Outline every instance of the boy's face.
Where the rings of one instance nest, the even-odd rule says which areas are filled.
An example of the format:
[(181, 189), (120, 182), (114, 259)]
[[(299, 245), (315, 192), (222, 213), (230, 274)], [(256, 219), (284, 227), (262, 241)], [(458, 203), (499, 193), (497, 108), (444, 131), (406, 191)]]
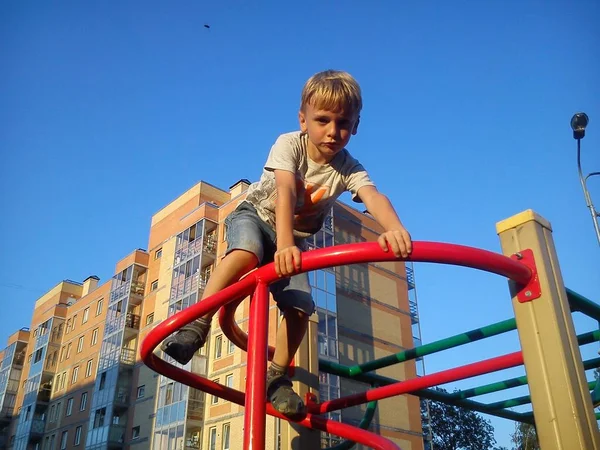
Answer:
[(328, 162), (347, 145), (352, 135), (357, 133), (359, 118), (357, 114), (347, 114), (343, 112), (335, 112), (326, 110), (318, 109), (311, 105), (306, 105), (304, 109), (299, 112), (299, 118), (301, 131), (307, 134), (310, 141), (318, 152), (310, 157), (317, 162)]

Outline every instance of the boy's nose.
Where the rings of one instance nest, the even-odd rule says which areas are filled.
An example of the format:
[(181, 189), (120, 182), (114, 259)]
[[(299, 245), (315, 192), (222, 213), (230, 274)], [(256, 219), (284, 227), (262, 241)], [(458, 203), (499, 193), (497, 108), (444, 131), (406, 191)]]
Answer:
[(337, 136), (337, 128), (335, 124), (331, 123), (328, 130), (328, 137), (333, 137)]

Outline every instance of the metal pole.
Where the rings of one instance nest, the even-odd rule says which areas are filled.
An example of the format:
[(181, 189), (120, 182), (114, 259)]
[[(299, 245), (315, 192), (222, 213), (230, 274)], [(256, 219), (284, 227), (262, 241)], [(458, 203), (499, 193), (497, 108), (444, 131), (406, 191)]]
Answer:
[(266, 377), (267, 355), (268, 321), (268, 308), (269, 296), (268, 285), (259, 280), (250, 306), (251, 310), (249, 321), (248, 358), (247, 362), (245, 415), (244, 426), (244, 440), (243, 449), (248, 450), (264, 450), (265, 446), (266, 402)]
[(579, 176), (581, 185), (583, 190), (586, 203), (591, 215), (595, 230), (597, 239), (600, 245), (600, 226), (598, 220), (600, 216), (599, 212), (595, 210), (590, 194), (587, 188), (587, 179), (592, 176), (600, 175), (600, 172), (593, 172), (584, 177), (581, 166), (580, 157), (580, 143), (581, 139), (577, 139), (577, 163)]
[(581, 166), (580, 149), (580, 144), (581, 140), (585, 135), (585, 130), (589, 122), (588, 116), (585, 113), (581, 112), (574, 115), (571, 120), (571, 126), (573, 130), (573, 135), (577, 142), (577, 161), (578, 173), (584, 196), (586, 203), (591, 215), (598, 242), (600, 245), (600, 223), (599, 225), (600, 212), (596, 211), (592, 201), (591, 196), (587, 188), (587, 181), (589, 177), (600, 175), (600, 172), (592, 172), (584, 176)]

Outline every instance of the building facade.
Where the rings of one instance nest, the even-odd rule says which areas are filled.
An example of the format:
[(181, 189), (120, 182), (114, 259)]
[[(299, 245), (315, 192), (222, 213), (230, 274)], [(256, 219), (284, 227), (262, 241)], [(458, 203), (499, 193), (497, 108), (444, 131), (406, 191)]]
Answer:
[[(202, 181), (152, 216), (147, 249), (137, 249), (116, 264), (113, 278), (101, 284), (95, 275), (81, 283), (64, 280), (36, 301), (30, 327), (12, 334), (1, 356), (0, 375), (0, 447), (17, 450), (92, 449), (186, 449), (230, 450), (242, 448), (244, 408), (168, 379), (149, 370), (139, 359), (140, 344), (155, 325), (199, 300), (213, 269), (224, 255), (226, 246), (223, 221), (244, 197), (249, 181), (241, 180), (226, 191)], [(358, 365), (420, 344), (415, 284), (411, 266), (401, 262), (348, 265), (309, 273), (316, 306), (318, 357), (345, 365)], [(246, 353), (235, 347), (223, 333), (215, 317), (207, 343), (184, 368), (236, 389), (245, 391)], [(397, 442), (402, 449), (423, 449), (423, 436), (418, 397), (407, 395), (381, 401), (370, 429)], [(380, 230), (372, 217), (339, 202), (334, 205), (321, 231), (308, 241), (311, 249), (347, 243), (376, 240)], [(322, 401), (364, 391), (369, 386), (319, 372), (318, 398)], [(267, 417), (267, 449), (278, 450), (293, 448), (281, 420)], [(422, 361), (410, 361), (376, 372), (403, 381), (423, 374)], [(365, 405), (329, 414), (334, 419), (357, 425), (365, 412)], [(269, 342), (274, 345), (280, 314), (274, 302), (270, 304)], [(248, 331), (249, 299), (239, 305), (235, 319), (242, 330)], [(338, 438), (321, 433), (321, 448), (338, 444)]]

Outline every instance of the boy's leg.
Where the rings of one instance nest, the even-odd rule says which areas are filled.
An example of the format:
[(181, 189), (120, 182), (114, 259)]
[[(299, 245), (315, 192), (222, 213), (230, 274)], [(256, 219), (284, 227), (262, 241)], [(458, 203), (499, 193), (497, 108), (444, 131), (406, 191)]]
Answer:
[(283, 312), (283, 318), (277, 333), (275, 351), (272, 362), (281, 367), (287, 368), (291, 362), (306, 332), (309, 316), (305, 313), (299, 310), (293, 309), (289, 309)]
[[(217, 265), (204, 290), (201, 300), (216, 293), (235, 282), (242, 276), (257, 266), (264, 256), (262, 223), (253, 207), (242, 203), (225, 219), (226, 239), (228, 244), (226, 256), (221, 263)], [(217, 310), (213, 310), (203, 317), (185, 326), (175, 334), (168, 337), (161, 346), (162, 350), (181, 364), (185, 364), (191, 360), (193, 354), (205, 344), (210, 329), (211, 319)]]
[(304, 401), (292, 390), (292, 382), (287, 376), (287, 369), (297, 350), (306, 332), (309, 317), (314, 310), (314, 303), (311, 296), (308, 275), (305, 273), (294, 276), (289, 279), (283, 279), (272, 286), (272, 291), (279, 307), (283, 312), (283, 318), (277, 334), (275, 353), (270, 367), (267, 374), (267, 395), (274, 408), (289, 418), (295, 420), (301, 419), (306, 412)]
[[(208, 336), (212, 319), (217, 310), (213, 311), (183, 327), (175, 334), (168, 337), (161, 346), (162, 350), (181, 364), (185, 364), (190, 361), (194, 353), (204, 345)], [(244, 250), (233, 250), (216, 267), (205, 287), (201, 300), (216, 293), (237, 281), (245, 274), (256, 267), (258, 262), (256, 255)]]

